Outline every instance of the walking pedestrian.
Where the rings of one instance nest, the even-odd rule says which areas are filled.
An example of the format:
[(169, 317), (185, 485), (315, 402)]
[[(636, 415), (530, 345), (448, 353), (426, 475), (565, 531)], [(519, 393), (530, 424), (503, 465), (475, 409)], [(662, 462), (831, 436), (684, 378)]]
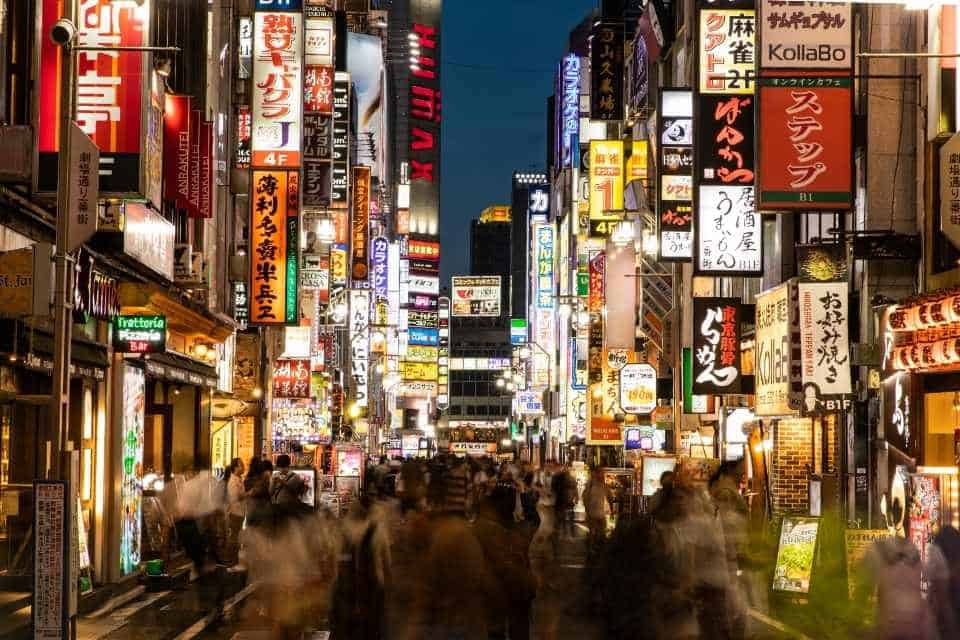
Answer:
[(740, 579), (748, 551), (748, 507), (740, 491), (745, 471), (741, 460), (723, 462), (711, 479), (709, 485), (710, 494), (721, 526), (725, 545), (725, 556), (728, 581), (724, 601), (732, 636), (736, 638), (744, 637), (747, 624), (745, 586)]
[(606, 537), (607, 523), (607, 517), (610, 507), (609, 503), (610, 491), (606, 484), (602, 467), (592, 467), (588, 481), (585, 485), (581, 498), (584, 505), (589, 533), (588, 538), (588, 555), (593, 555), (601, 546)]
[(939, 633), (941, 639), (952, 638), (960, 638), (960, 532), (948, 524), (942, 528), (928, 548), (927, 563), (925, 572), (929, 587), (929, 600), (933, 608)]
[(227, 533), (226, 558), (233, 566), (239, 563), (240, 536), (245, 516), (245, 495), (243, 479), (243, 475), (245, 468), (243, 461), (239, 458), (234, 458), (227, 469), (227, 506), (226, 515)]
[(271, 500), (274, 510), (275, 523), (279, 525), (285, 524), (289, 519), (297, 517), (305, 512), (305, 506), (301, 499), (307, 488), (305, 482), (301, 476), (290, 469), (291, 460), (288, 454), (282, 454), (277, 457), (277, 473), (271, 478), (270, 492)]

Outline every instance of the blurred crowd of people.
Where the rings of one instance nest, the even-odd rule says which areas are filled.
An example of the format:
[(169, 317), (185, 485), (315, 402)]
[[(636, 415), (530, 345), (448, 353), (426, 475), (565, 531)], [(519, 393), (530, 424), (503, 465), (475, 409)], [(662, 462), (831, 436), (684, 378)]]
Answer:
[[(602, 468), (593, 469), (580, 486), (569, 468), (549, 460), (541, 468), (519, 463), (441, 455), (431, 459), (373, 460), (365, 471), (361, 497), (342, 516), (304, 503), (306, 484), (290, 467), (289, 456), (279, 455), (274, 466), (269, 460), (233, 461), (223, 478), (201, 473), (183, 485), (173, 512), (177, 535), (199, 574), (218, 566), (223, 571), (245, 571), (258, 586), (254, 601), (273, 629), (272, 638), (298, 638), (308, 629), (329, 628), (333, 640), (417, 639), (526, 640), (536, 628), (536, 638), (594, 637), (599, 638), (737, 639), (755, 637), (747, 610), (767, 611), (772, 553), (752, 525), (744, 493), (744, 469), (740, 462), (723, 462), (706, 486), (679, 473), (665, 472), (642, 512), (618, 518), (608, 531), (613, 498)], [(960, 534), (947, 526), (928, 549), (926, 566), (910, 542), (896, 537), (872, 548), (865, 559), (870, 572), (868, 601), (877, 589), (871, 623), (858, 627), (875, 638), (937, 640), (960, 637)], [(571, 635), (570, 621), (582, 622), (592, 634)], [(395, 548), (402, 548), (402, 572), (394, 567)], [(583, 549), (583, 557), (570, 558), (569, 549)], [(849, 629), (837, 630), (837, 637), (850, 636)], [(921, 569), (927, 593), (921, 596)]]

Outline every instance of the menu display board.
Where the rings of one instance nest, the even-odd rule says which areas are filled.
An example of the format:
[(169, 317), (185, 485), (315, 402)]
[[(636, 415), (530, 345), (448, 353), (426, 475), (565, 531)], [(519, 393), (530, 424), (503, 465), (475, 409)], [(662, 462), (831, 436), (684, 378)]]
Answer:
[(782, 523), (773, 583), (773, 590), (805, 594), (809, 592), (820, 522), (819, 518), (801, 517), (785, 517)]

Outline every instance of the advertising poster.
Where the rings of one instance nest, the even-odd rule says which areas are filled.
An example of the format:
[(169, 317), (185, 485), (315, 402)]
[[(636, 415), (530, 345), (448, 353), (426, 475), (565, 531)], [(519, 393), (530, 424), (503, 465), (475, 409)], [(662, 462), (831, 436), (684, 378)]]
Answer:
[(299, 261), (299, 175), (297, 171), (275, 170), (254, 170), (252, 176), (252, 194), (250, 226), (251, 264), (249, 325), (294, 324), (299, 320), (297, 296)]
[(422, 0), (410, 5), (411, 13), (408, 31), (414, 35), (412, 40), (419, 52), (413, 59), (414, 65), (410, 74), (408, 89), (409, 102), (406, 106), (409, 116), (410, 199), (409, 203), (410, 229), (413, 233), (436, 234), (438, 229), (440, 192), (442, 96), (441, 91), (441, 46), (443, 38), (441, 19), (442, 0)]
[[(909, 523), (909, 535), (910, 541), (920, 553), (921, 565), (926, 566), (929, 551), (928, 546), (932, 543), (934, 535), (940, 530), (941, 522), (941, 503), (940, 476), (921, 474), (914, 474), (910, 476), (911, 482), (910, 508), (908, 513)], [(924, 590), (926, 581), (924, 578)]]
[(763, 210), (772, 209), (849, 209), (853, 202), (852, 169), (852, 78), (848, 77), (765, 77), (760, 80), (760, 130), (764, 132), (759, 141), (760, 170), (758, 207)]
[[(144, 108), (149, 108), (149, 103), (145, 104), (147, 56), (141, 54), (77, 50), (76, 55), (77, 73), (76, 122), (98, 147), (102, 162), (100, 169), (100, 193), (151, 195), (141, 185), (141, 147), (143, 139)], [(57, 19), (62, 15), (62, 0), (36, 0), (27, 4), (42, 7), (41, 37), (36, 46), (40, 49), (39, 86), (39, 125), (37, 129), (39, 154), (38, 188), (42, 191), (56, 191), (59, 137), (61, 58), (60, 50), (48, 35)], [(150, 4), (104, 0), (87, 0), (81, 3), (74, 21), (78, 31), (76, 44), (83, 46), (120, 47), (145, 46), (150, 44)]]
[(384, 118), (383, 101), (384, 79), (382, 41), (379, 36), (347, 32), (347, 69), (351, 76), (357, 104), (357, 136), (361, 143), (357, 145), (357, 155), (356, 164), (372, 166), (373, 175), (382, 180), (384, 168), (384, 154), (387, 144), (383, 137)]
[(591, 74), (590, 116), (592, 120), (605, 121), (621, 120), (625, 114), (623, 93), (624, 83), (624, 24), (620, 21), (602, 21), (594, 26), (590, 40)]
[(761, 69), (799, 69), (848, 71), (853, 67), (852, 45), (853, 31), (852, 2), (824, 2), (804, 1), (785, 4), (776, 0), (758, 0), (760, 11), (760, 40), (763, 44), (759, 61)]
[(693, 99), (690, 90), (662, 90), (660, 94), (657, 128), (658, 194), (658, 211), (659, 256), (662, 261), (686, 261), (693, 257), (692, 237), (693, 229), (692, 188), (694, 165), (693, 138)]
[(361, 474), (361, 467), (363, 460), (363, 451), (360, 449), (337, 449), (337, 460), (336, 473), (337, 477), (355, 477), (359, 478)]
[(790, 327), (791, 315), (790, 284), (786, 283), (771, 290), (759, 294), (756, 299), (755, 395), (756, 401), (756, 415), (762, 416), (794, 415), (790, 400), (791, 386), (791, 365), (792, 347)]
[(870, 547), (879, 542), (893, 537), (893, 533), (886, 529), (847, 529), (844, 533), (846, 564), (849, 598), (854, 599), (858, 584), (866, 583), (869, 579), (862, 564), (865, 556)]
[(801, 409), (803, 415), (821, 415), (826, 412), (844, 409), (842, 397), (852, 392), (850, 365), (848, 283), (844, 282), (799, 283), (799, 310), (801, 349), (801, 378), (803, 393)]
[(699, 89), (701, 94), (749, 94), (754, 92), (756, 56), (756, 20), (755, 11), (751, 9), (715, 9), (708, 6), (700, 9)]
[(692, 390), (694, 394), (720, 395), (741, 393), (740, 355), (740, 338), (741, 306), (738, 298), (693, 298), (693, 383)]
[(645, 363), (639, 364), (626, 364), (619, 370), (619, 403), (624, 413), (631, 414), (648, 415), (656, 408), (657, 398), (657, 375), (654, 367)]
[(613, 219), (621, 219), (624, 205), (624, 146), (622, 140), (591, 140), (590, 145), (589, 168), (589, 217), (594, 220)]
[(122, 442), (122, 462), (120, 486), (121, 539), (120, 544), (120, 569), (123, 576), (138, 570), (141, 558), (142, 486), (145, 408), (145, 374), (142, 369), (126, 364), (123, 366), (121, 422)]
[(782, 522), (773, 583), (773, 590), (805, 594), (809, 592), (815, 556), (820, 520), (816, 518), (792, 517), (785, 517)]
[(452, 280), (452, 317), (480, 316), (485, 317), (496, 317), (500, 316), (501, 284), (501, 276), (454, 276)]
[(695, 263), (697, 273), (720, 275), (761, 275), (763, 270), (762, 253), (762, 216), (756, 211), (754, 186), (723, 186), (701, 185), (698, 192), (696, 234), (697, 257)]
[(294, 12), (257, 11), (254, 15), (254, 37), (252, 115), (252, 164), (256, 167), (299, 167), (301, 163), (301, 126), (303, 106), (302, 78), (303, 36), (303, 19), (301, 14)]
[(642, 495), (647, 496), (652, 496), (661, 486), (660, 480), (663, 473), (674, 471), (677, 462), (675, 457), (666, 457), (644, 456), (642, 459), (642, 476), (641, 485)]

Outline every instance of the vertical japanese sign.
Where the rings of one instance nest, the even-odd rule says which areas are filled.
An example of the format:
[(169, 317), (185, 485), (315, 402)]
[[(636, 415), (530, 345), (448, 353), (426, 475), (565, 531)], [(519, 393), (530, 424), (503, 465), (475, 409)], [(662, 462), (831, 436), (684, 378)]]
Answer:
[(309, 359), (277, 359), (274, 364), (272, 372), (273, 397), (280, 399), (310, 399), (310, 383), (311, 363)]
[(69, 186), (69, 197), (70, 207), (67, 238), (67, 251), (74, 251), (93, 236), (96, 231), (98, 216), (97, 210), (99, 183), (98, 167), (99, 161), (99, 153), (96, 146), (75, 123), (71, 123), (71, 179)]
[(826, 209), (831, 210), (851, 208), (853, 201), (852, 172), (852, 78), (848, 77), (763, 77), (760, 81), (760, 130), (764, 132), (759, 141), (759, 209)]
[(177, 208), (184, 209), (189, 206), (190, 190), (190, 115), (192, 111), (192, 97), (168, 94), (165, 99), (164, 120), (164, 167), (163, 198), (174, 202)]
[(537, 275), (536, 285), (536, 306), (540, 309), (553, 309), (554, 299), (554, 236), (552, 224), (544, 224), (535, 226)]
[(331, 166), (332, 121), (330, 116), (317, 113), (305, 113), (303, 123), (304, 128), (303, 159), (304, 182), (302, 198), (304, 207), (324, 207), (330, 205), (332, 183)]
[(622, 215), (624, 196), (624, 151), (623, 140), (592, 140), (590, 144), (589, 183), (589, 198), (590, 220), (614, 219), (620, 219)]
[(755, 174), (754, 147), (754, 96), (702, 94), (698, 97), (699, 115), (696, 130), (697, 184), (728, 185), (753, 185)]
[(561, 154), (559, 166), (567, 168), (579, 165), (580, 88), (581, 76), (581, 59), (575, 54), (571, 53), (564, 58), (562, 64), (561, 88), (562, 92), (562, 103), (559, 108), (561, 128), (559, 141)]
[(373, 240), (372, 247), (373, 280), (372, 284), (374, 293), (378, 300), (386, 300), (388, 296), (389, 272), (389, 243), (386, 238), (379, 236)]
[(365, 166), (355, 166), (353, 170), (354, 187), (353, 192), (353, 198), (351, 246), (351, 276), (354, 281), (364, 281), (368, 280), (369, 238), (370, 184), (370, 168)]
[(761, 13), (760, 22), (761, 48), (760, 67), (766, 69), (848, 70), (853, 66), (852, 47), (853, 20), (852, 15), (852, 2), (792, 2), (786, 4), (778, 0), (758, 0)]
[(590, 39), (591, 77), (591, 119), (605, 121), (621, 120), (624, 116), (623, 87), (624, 73), (624, 26), (622, 22), (604, 20), (594, 26)]
[(200, 127), (199, 158), (199, 189), (198, 208), (196, 218), (213, 218), (213, 169), (212, 162), (213, 140), (213, 122), (201, 122)]
[(642, 32), (638, 30), (634, 36), (632, 43), (632, 49), (629, 63), (628, 80), (628, 93), (627, 97), (628, 115), (639, 114), (645, 109), (649, 92), (648, 53), (646, 41)]
[(799, 311), (801, 346), (801, 380), (803, 392), (801, 411), (804, 415), (819, 415), (826, 412), (843, 409), (843, 396), (852, 393), (850, 367), (848, 286), (846, 282), (799, 283)]
[(247, 17), (239, 17), (237, 27), (237, 78), (241, 80), (246, 80), (251, 78), (253, 54), (253, 22), (251, 18)]
[(410, 232), (435, 235), (438, 231), (439, 217), (440, 146), (442, 112), (440, 65), (442, 0), (422, 0), (411, 4), (410, 42), (416, 45), (416, 53), (411, 60), (409, 80), (409, 126), (410, 200)]
[(250, 310), (249, 325), (296, 324), (299, 318), (297, 308), (299, 212), (298, 205), (299, 175), (296, 171), (276, 170), (255, 170), (253, 174), (250, 228), (251, 243)]
[(120, 570), (122, 575), (128, 575), (138, 569), (142, 557), (141, 548), (142, 504), (142, 470), (144, 446), (145, 402), (146, 381), (144, 370), (129, 364), (123, 365), (121, 414), (122, 458), (120, 496), (120, 511), (122, 515), (120, 537)]
[(741, 392), (740, 355), (740, 320), (741, 311), (740, 300), (733, 298), (693, 298), (693, 393), (710, 395), (737, 394)]
[(350, 75), (337, 71), (334, 82), (334, 99), (332, 124), (333, 128), (332, 153), (332, 185), (330, 201), (330, 206), (337, 208), (347, 208), (350, 180), (349, 172), (350, 128)]
[(289, 11), (256, 11), (254, 19), (254, 43), (252, 117), (252, 164), (258, 167), (298, 167), (301, 162), (301, 124), (304, 98), (302, 91), (303, 20), (302, 14)]
[(236, 150), (234, 160), (236, 169), (249, 169), (251, 160), (250, 149), (252, 126), (252, 121), (249, 106), (245, 105), (238, 105), (236, 109), (236, 120), (237, 124), (236, 135)]
[(955, 134), (942, 146), (939, 152), (940, 166), (940, 209), (941, 231), (955, 247), (960, 247), (960, 134)]
[[(142, 115), (147, 105), (147, 54), (135, 52), (77, 50), (76, 122), (98, 147), (101, 159), (100, 186), (102, 193), (144, 194), (141, 184)], [(38, 143), (40, 155), (39, 190), (50, 191), (55, 190), (57, 175), (56, 153), (59, 147), (60, 79), (62, 75), (60, 51), (49, 36), (52, 26), (62, 15), (63, 0), (42, 0), (42, 22), (40, 30), (40, 66), (38, 77), (40, 83)], [(150, 5), (133, 1), (87, 0), (78, 4), (76, 45), (101, 47), (144, 46), (149, 44), (149, 17)]]
[(325, 7), (309, 5), (304, 8), (304, 111), (330, 114), (333, 106), (334, 56), (334, 20), (331, 12)]
[(724, 275), (760, 275), (762, 271), (762, 232), (761, 215), (755, 210), (754, 186), (700, 186), (698, 191), (696, 232), (697, 242), (697, 258), (695, 264), (697, 273)]
[(692, 248), (693, 218), (692, 213), (692, 191), (694, 166), (693, 145), (693, 105), (692, 92), (688, 90), (665, 90), (660, 91), (657, 126), (658, 184), (657, 188), (659, 239), (659, 256), (662, 261), (687, 261), (693, 257)]
[(791, 379), (792, 351), (791, 328), (792, 314), (789, 282), (758, 295), (756, 299), (755, 377), (756, 416), (778, 416), (795, 414), (791, 401)]
[(349, 333), (351, 360), (350, 365), (353, 395), (358, 407), (368, 407), (369, 323), (370, 301), (370, 290), (349, 290)]
[(347, 283), (347, 246), (344, 244), (335, 244), (331, 246), (330, 255), (330, 285), (332, 289), (336, 289), (345, 287)]
[(605, 300), (605, 267), (606, 255), (599, 252), (589, 260), (589, 282), (588, 305), (589, 320), (588, 341), (588, 384), (600, 383), (602, 378), (602, 363), (604, 341), (603, 320), (603, 312)]
[(729, 9), (719, 9), (715, 6), (753, 5), (735, 1), (711, 3), (699, 9), (700, 38), (699, 43), (699, 92), (703, 94), (717, 93), (722, 94), (750, 94), (754, 92), (754, 83), (756, 79), (756, 12), (751, 8)]

